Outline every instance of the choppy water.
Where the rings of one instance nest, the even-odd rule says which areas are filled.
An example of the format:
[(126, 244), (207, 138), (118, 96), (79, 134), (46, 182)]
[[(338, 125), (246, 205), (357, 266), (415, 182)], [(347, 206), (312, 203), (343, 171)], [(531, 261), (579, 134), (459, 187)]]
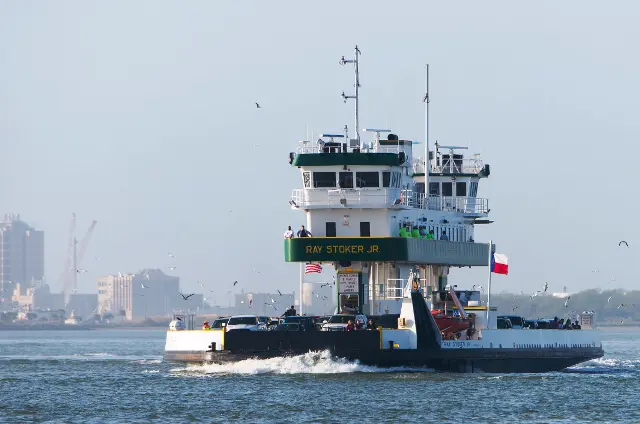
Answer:
[(413, 369), (378, 369), (331, 358), (324, 353), (313, 353), (290, 359), (252, 360), (230, 365), (187, 365), (163, 363), (164, 330), (130, 330), (59, 332), (0, 332), (0, 422), (101, 423), (265, 422), (370, 423), (424, 422), (433, 421), (463, 423), (489, 422), (502, 423), (526, 422), (561, 423), (592, 422), (640, 422), (640, 329), (604, 331), (606, 357), (560, 373), (507, 375), (485, 374), (470, 375), (439, 373)]

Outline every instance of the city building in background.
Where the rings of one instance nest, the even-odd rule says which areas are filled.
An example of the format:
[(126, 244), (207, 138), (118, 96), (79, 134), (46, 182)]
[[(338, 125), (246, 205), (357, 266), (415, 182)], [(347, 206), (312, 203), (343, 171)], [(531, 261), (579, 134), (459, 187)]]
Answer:
[(18, 296), (27, 294), (26, 290), (35, 287), (43, 282), (44, 278), (44, 232), (33, 228), (20, 219), (20, 215), (5, 215), (4, 220), (0, 221), (0, 309), (4, 303), (9, 301), (16, 288), (16, 284), (20, 284)]
[[(179, 277), (166, 275), (160, 269), (146, 269), (133, 274), (112, 274), (98, 279), (98, 314), (110, 313), (128, 320), (139, 319), (156, 316), (170, 316), (174, 310), (200, 312), (203, 306), (203, 294), (181, 293)], [(183, 298), (188, 296), (188, 300)]]

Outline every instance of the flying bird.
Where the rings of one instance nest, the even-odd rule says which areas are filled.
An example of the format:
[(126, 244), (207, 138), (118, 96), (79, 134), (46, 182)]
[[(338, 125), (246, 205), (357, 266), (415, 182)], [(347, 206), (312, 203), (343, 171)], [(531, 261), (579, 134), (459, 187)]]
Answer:
[(76, 269), (74, 270), (78, 273), (85, 273), (88, 271), (85, 269)]
[(238, 283), (238, 281), (234, 281), (233, 286), (236, 286)]
[(627, 246), (625, 247), (629, 247), (628, 243), (625, 241), (623, 240), (619, 242), (619, 246), (621, 246), (623, 243)]
[(280, 290), (277, 289), (278, 294), (281, 296), (282, 296), (282, 292), (281, 294)]
[(613, 296), (610, 296), (607, 301), (607, 303), (609, 303), (612, 297)]
[(570, 298), (570, 296), (568, 296), (566, 301), (565, 302), (564, 306), (567, 307), (568, 307), (568, 303)]
[(148, 286), (147, 286), (143, 283), (141, 283), (141, 288), (144, 289), (148, 288)]
[(532, 299), (537, 296), (539, 295), (537, 294), (541, 292), (539, 290), (537, 291), (532, 295), (531, 294), (530, 299)]
[(514, 313), (517, 308), (518, 310), (518, 306), (515, 306), (512, 310)]
[(179, 293), (182, 297), (184, 300), (188, 300), (190, 297), (194, 295), (194, 293), (190, 294), (185, 296), (184, 294), (180, 293)]
[(168, 255), (169, 257), (174, 258), (176, 257), (171, 253), (169, 251)]
[(544, 288), (544, 292), (547, 292), (548, 288), (548, 282), (545, 282)]
[(482, 292), (484, 291), (482, 286), (478, 285), (473, 285), (472, 289), (475, 290), (476, 288), (476, 287), (482, 291)]
[(261, 108), (261, 105), (260, 107), (259, 103), (255, 102), (256, 108)]

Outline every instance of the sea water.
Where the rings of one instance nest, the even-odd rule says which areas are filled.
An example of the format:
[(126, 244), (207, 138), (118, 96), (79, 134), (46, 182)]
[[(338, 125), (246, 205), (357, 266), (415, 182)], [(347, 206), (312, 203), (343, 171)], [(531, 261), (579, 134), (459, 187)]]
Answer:
[(324, 423), (394, 423), (403, 422), (504, 423), (525, 422), (563, 423), (590, 422), (640, 422), (640, 329), (603, 329), (605, 357), (579, 365), (563, 372), (540, 374), (451, 374), (411, 368), (381, 369), (331, 357), (327, 352), (314, 352), (287, 359), (251, 360), (225, 365), (193, 365), (162, 362), (165, 330), (129, 330), (59, 331), (0, 331), (0, 423), (221, 423), (225, 422)]

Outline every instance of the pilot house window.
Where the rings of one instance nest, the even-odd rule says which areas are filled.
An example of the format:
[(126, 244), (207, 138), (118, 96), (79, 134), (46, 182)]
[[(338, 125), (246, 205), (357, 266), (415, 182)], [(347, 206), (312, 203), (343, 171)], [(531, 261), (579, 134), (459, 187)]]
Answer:
[(313, 172), (313, 180), (315, 188), (329, 188), (336, 187), (336, 172)]
[(451, 182), (443, 182), (442, 185), (442, 196), (453, 196), (453, 183)]
[(466, 187), (466, 182), (457, 182), (456, 185), (456, 196), (461, 197), (465, 197), (467, 196)]
[(357, 187), (380, 187), (380, 178), (378, 172), (356, 172), (356, 181)]
[(440, 183), (438, 182), (430, 182), (429, 185), (429, 195), (432, 196), (439, 196), (440, 194)]
[(339, 187), (342, 188), (353, 188), (353, 173), (351, 172), (340, 172), (339, 175)]

